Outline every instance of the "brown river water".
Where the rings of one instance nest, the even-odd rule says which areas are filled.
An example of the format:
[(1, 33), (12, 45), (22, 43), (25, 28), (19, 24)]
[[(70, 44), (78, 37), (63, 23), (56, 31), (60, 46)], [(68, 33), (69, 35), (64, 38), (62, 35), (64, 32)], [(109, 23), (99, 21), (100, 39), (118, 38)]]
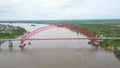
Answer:
[[(92, 46), (93, 45), (88, 44), (89, 40), (52, 40), (40, 40), (36, 41), (25, 41), (26, 45), (24, 49), (21, 49), (18, 47), (20, 43), (20, 41), (12, 41), (13, 43), (13, 48), (9, 48), (8, 46), (8, 42), (6, 40), (5, 44), (4, 42), (0, 48), (0, 68), (120, 68), (120, 60), (116, 58), (113, 52), (112, 51), (108, 51), (104, 50), (104, 48)], [(48, 30), (39, 33), (31, 37), (34, 38), (52, 38), (57, 37), (76, 38), (80, 37), (79, 38), (83, 37), (81, 38), (87, 37), (85, 36), (77, 33), (69, 30), (70, 29), (60, 28), (56, 28)], [(31, 32), (32, 31), (40, 27), (45, 26), (47, 25), (45, 24), (36, 24), (36, 26), (32, 26), (29, 24), (21, 24), (15, 23), (14, 26), (19, 26), (23, 27), (27, 30)], [(31, 43), (29, 46), (28, 42), (32, 42)]]

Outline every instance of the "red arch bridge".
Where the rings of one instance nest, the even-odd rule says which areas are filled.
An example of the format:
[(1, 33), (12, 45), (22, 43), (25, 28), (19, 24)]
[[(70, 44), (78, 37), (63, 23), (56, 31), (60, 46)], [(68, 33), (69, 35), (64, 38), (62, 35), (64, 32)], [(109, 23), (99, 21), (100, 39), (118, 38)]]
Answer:
[[(19, 41), (20, 40), (20, 47), (25, 46), (24, 42), (27, 40), (91, 40), (95, 42), (97, 45), (98, 43), (98, 39), (100, 40), (109, 39), (120, 39), (120, 38), (97, 38), (98, 37), (94, 34), (84, 29), (74, 26), (66, 24), (52, 24), (54, 25), (50, 25), (42, 27), (39, 28), (23, 36), (21, 39), (0, 39), (0, 41), (8, 41), (10, 42), (9, 45), (13, 45), (12, 44), (10, 41), (14, 41), (18, 40)], [(54, 28), (65, 28), (78, 32), (83, 34), (87, 36), (86, 38), (30, 38), (40, 32), (51, 29), (53, 29)]]
[[(25, 35), (20, 39), (21, 41), (21, 45), (23, 45), (26, 40), (91, 40), (97, 43), (98, 43), (98, 40), (97, 36), (86, 30), (78, 27), (66, 24), (52, 24), (54, 25), (50, 25), (39, 28)], [(54, 28), (65, 28), (78, 32), (83, 34), (87, 36), (87, 38), (29, 38), (36, 34), (43, 31), (51, 29), (53, 29)]]

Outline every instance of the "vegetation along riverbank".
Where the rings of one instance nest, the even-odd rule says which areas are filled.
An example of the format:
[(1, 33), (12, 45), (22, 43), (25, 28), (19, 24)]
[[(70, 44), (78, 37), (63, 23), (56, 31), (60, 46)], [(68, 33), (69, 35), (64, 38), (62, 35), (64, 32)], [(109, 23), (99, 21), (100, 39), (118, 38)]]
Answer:
[(25, 33), (27, 31), (23, 28), (18, 26), (6, 25), (0, 24), (0, 39), (5, 39), (16, 38), (16, 37), (21, 35)]
[[(120, 22), (85, 22), (83, 23), (69, 23), (71, 24), (78, 27), (83, 28), (93, 33), (94, 34), (95, 34), (99, 37), (120, 37)], [(99, 45), (105, 48), (106, 49), (113, 50), (117, 57), (120, 57), (120, 40), (102, 40), (98, 42), (101, 44)]]

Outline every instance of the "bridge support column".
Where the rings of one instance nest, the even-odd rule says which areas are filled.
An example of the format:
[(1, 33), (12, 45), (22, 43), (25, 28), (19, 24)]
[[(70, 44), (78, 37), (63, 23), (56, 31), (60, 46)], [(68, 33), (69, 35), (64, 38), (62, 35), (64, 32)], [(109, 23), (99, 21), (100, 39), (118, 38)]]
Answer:
[(95, 39), (96, 45), (100, 45), (99, 44), (98, 38)]
[(27, 45), (23, 43), (22, 43), (18, 46), (21, 48), (25, 47)]
[(98, 39), (95, 39), (91, 40), (94, 46), (95, 45), (99, 45)]
[(9, 41), (9, 47), (13, 47), (12, 41)]
[(21, 39), (21, 40), (19, 47), (21, 48), (23, 48), (27, 45), (24, 43), (25, 39)]

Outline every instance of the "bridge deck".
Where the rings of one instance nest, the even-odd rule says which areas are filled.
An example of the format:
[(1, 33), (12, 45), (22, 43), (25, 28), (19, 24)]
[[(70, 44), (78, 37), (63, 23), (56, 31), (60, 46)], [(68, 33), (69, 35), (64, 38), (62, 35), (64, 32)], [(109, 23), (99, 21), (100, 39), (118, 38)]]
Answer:
[(97, 38), (100, 40), (120, 40), (120, 37), (105, 37), (103, 38)]
[[(94, 38), (33, 38), (29, 39), (26, 40), (85, 40), (96, 39)], [(98, 40), (120, 40), (120, 37), (106, 37), (104, 38), (98, 38)], [(20, 41), (22, 39), (0, 39), (0, 41)]]

